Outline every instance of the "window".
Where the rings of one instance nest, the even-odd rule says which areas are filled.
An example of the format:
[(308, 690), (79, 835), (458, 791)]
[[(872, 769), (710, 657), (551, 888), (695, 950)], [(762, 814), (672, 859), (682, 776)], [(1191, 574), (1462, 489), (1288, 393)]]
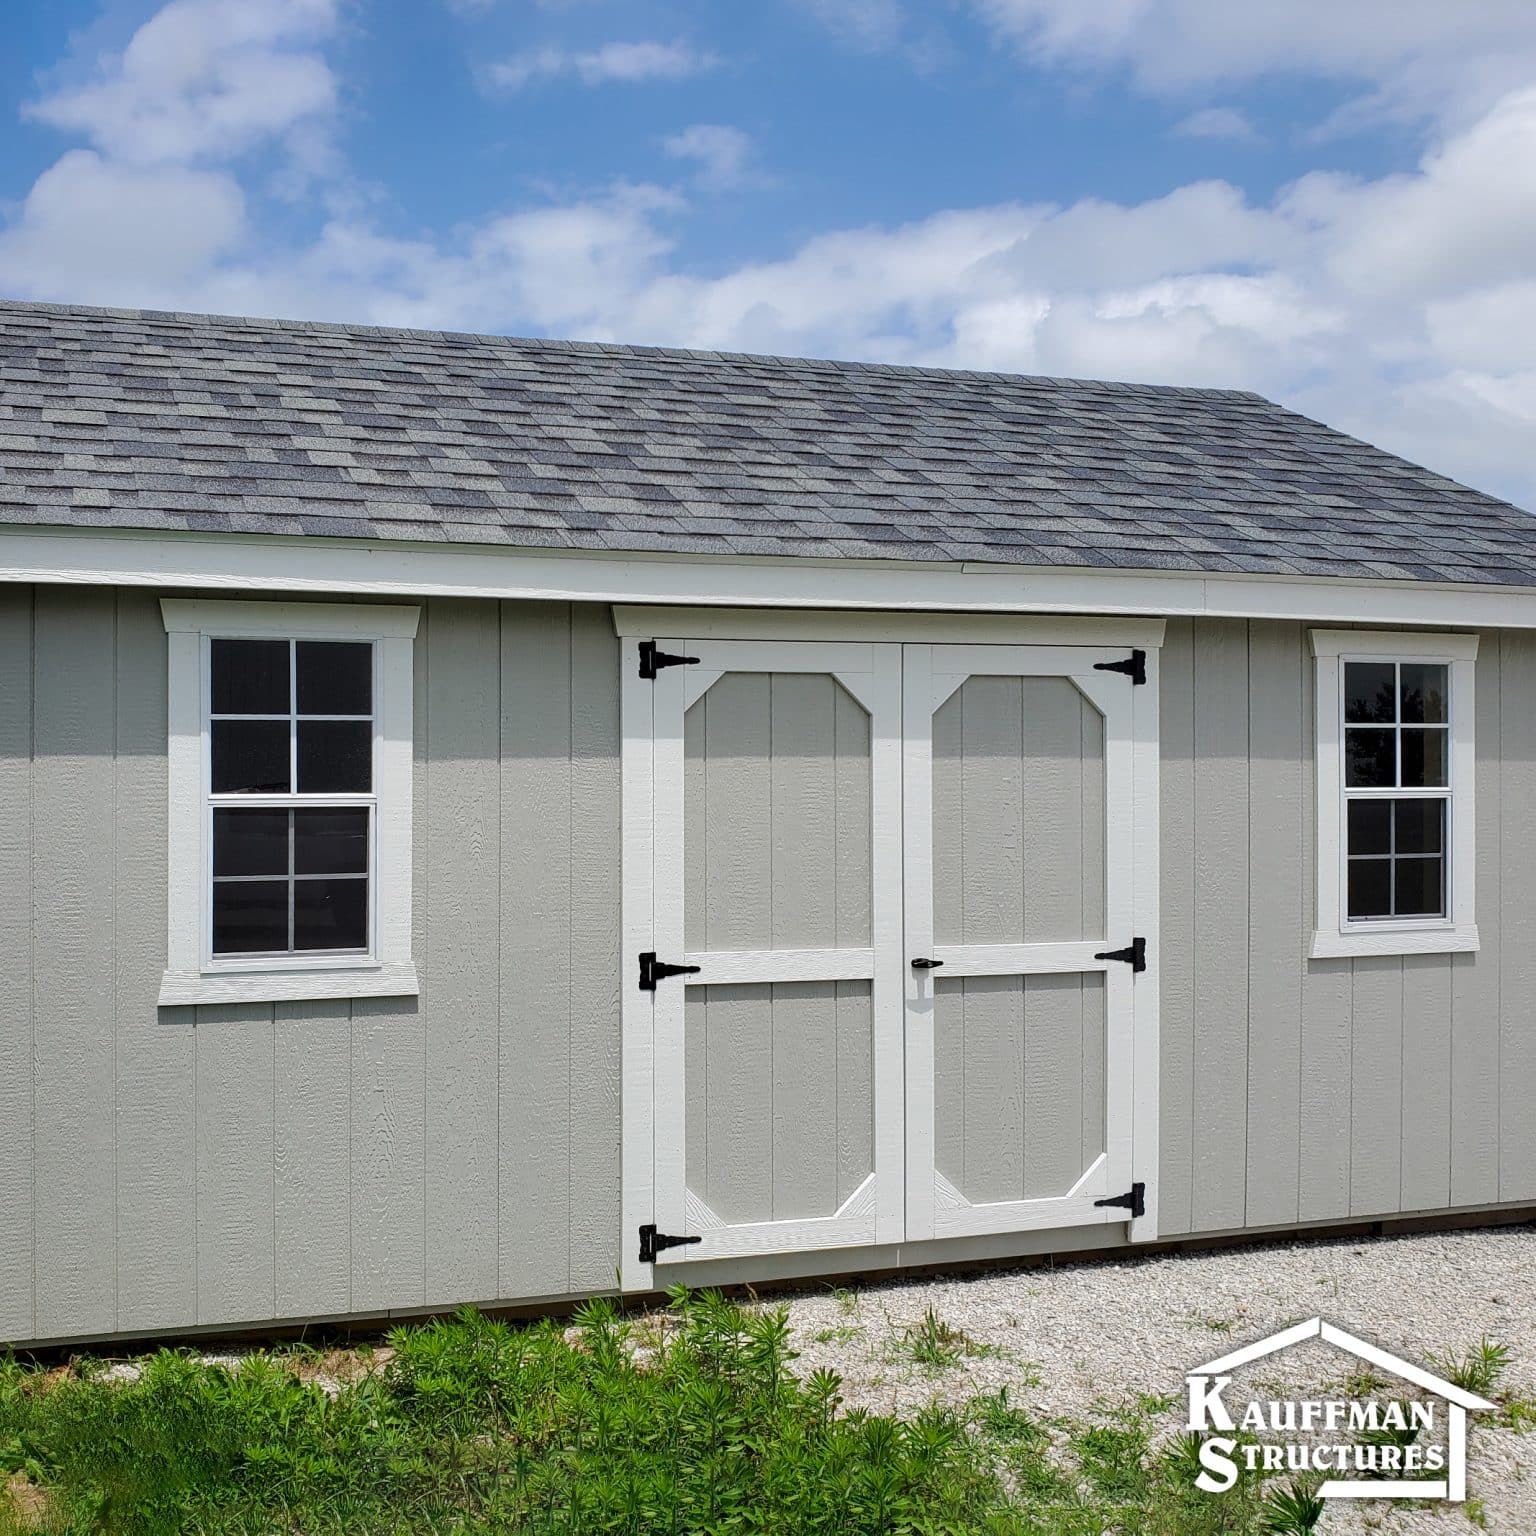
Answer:
[(417, 988), (409, 951), (411, 650), (417, 610), (359, 605), (162, 602), (170, 642), (171, 738), (170, 949), (160, 1003), (410, 994)]
[(1475, 950), (1472, 717), (1476, 637), (1316, 630), (1312, 637), (1317, 666), (1318, 840), (1318, 920), (1312, 956)]

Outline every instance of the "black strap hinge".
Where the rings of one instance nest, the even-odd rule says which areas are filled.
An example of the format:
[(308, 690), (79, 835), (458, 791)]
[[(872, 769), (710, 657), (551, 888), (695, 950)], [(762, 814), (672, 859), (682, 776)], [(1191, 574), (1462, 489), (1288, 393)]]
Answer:
[(672, 964), (658, 961), (656, 952), (644, 952), (639, 955), (639, 989), (645, 991), (655, 991), (657, 982), (672, 976), (698, 973), (702, 967), (695, 965)]
[(1145, 953), (1146, 941), (1144, 937), (1136, 936), (1130, 945), (1120, 949), (1094, 953), (1094, 959), (1123, 962), (1130, 964), (1133, 971), (1138, 973), (1146, 970), (1146, 960)]
[(675, 1247), (699, 1243), (702, 1239), (699, 1235), (681, 1236), (659, 1233), (656, 1224), (644, 1224), (639, 1227), (639, 1262), (648, 1264), (654, 1262), (660, 1252)]
[(1126, 1194), (1094, 1201), (1096, 1207), (1126, 1208), (1132, 1218), (1142, 1218), (1145, 1214), (1145, 1183), (1136, 1181)]
[(1133, 685), (1145, 685), (1147, 680), (1146, 675), (1146, 652), (1142, 649), (1133, 649), (1129, 657), (1119, 661), (1098, 663), (1094, 665), (1094, 669), (1122, 673), (1129, 676)]
[(659, 651), (656, 640), (640, 641), (639, 650), (639, 675), (642, 679), (654, 680), (660, 669), (673, 666), (698, 664), (699, 657), (669, 654)]

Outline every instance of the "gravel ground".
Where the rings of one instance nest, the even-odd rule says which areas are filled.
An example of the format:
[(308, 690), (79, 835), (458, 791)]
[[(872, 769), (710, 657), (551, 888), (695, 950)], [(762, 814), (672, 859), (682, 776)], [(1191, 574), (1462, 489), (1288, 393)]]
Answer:
[[(1497, 1394), (1536, 1399), (1536, 1226), (1295, 1244), (987, 1272), (960, 1278), (907, 1281), (762, 1299), (787, 1301), (802, 1373), (824, 1366), (842, 1375), (847, 1406), (907, 1414), (936, 1397), (955, 1402), (1008, 1385), (1011, 1399), (1045, 1418), (1085, 1419), (1141, 1394), (1178, 1396), (1181, 1405), (1160, 1420), (1171, 1434), (1183, 1426), (1187, 1370), (1314, 1314), (1412, 1361), (1465, 1354), (1484, 1337), (1510, 1346), (1513, 1358)], [(1536, 1536), (1536, 1435), (1482, 1424), (1472, 1417), (1468, 1492), (1484, 1504), (1487, 1530)], [(1462, 1512), (1438, 1503), (1417, 1506), (1333, 1500), (1321, 1530), (1404, 1533), (1472, 1531)], [(1339, 1383), (1357, 1362), (1316, 1342), (1257, 1363), (1238, 1376), (1234, 1387), (1299, 1389)], [(914, 1363), (901, 1340), (930, 1311), (979, 1351), (934, 1374)]]

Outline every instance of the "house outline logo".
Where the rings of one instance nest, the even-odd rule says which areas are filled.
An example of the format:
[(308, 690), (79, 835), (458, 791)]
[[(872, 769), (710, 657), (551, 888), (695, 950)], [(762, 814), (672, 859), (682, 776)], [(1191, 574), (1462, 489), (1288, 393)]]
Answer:
[[(1324, 1481), (1317, 1491), (1320, 1497), (1355, 1498), (1440, 1499), (1458, 1503), (1466, 1499), (1467, 1412), (1490, 1410), (1497, 1405), (1316, 1316), (1191, 1369), (1187, 1374), (1190, 1408), (1188, 1429), (1207, 1438), (1202, 1444), (1202, 1466), (1209, 1467), (1204, 1454), (1213, 1432), (1236, 1427), (1221, 1397), (1236, 1370), (1316, 1337), (1442, 1400), (1446, 1406), (1445, 1478), (1439, 1480), (1374, 1478), (1369, 1480), (1335, 1478)], [(1213, 1492), (1221, 1489), (1205, 1482), (1203, 1472), (1198, 1485)]]

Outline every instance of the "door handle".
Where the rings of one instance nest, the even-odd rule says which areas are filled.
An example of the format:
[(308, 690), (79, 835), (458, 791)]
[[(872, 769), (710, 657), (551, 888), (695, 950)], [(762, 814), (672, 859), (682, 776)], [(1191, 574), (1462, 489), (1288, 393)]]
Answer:
[(911, 961), (911, 968), (915, 970), (931, 970), (942, 966), (945, 962), (941, 959), (925, 958), (916, 958)]

